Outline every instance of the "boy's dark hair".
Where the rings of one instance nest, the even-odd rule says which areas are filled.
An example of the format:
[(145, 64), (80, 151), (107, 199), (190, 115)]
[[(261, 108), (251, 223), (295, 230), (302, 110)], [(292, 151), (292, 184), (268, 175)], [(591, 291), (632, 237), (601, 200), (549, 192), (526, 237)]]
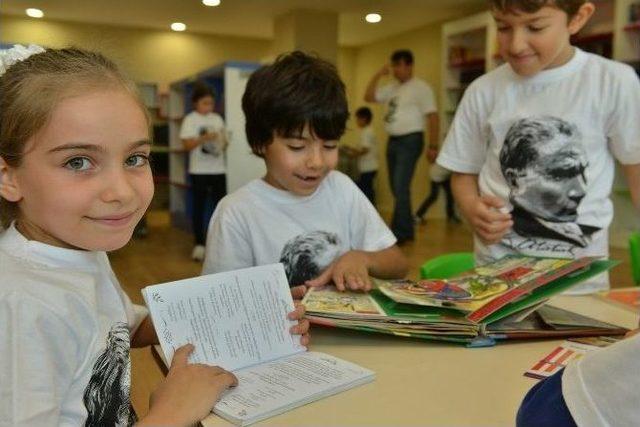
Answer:
[(242, 106), (246, 121), (246, 136), (254, 154), (262, 156), (265, 147), (271, 143), (275, 134), (284, 138), (300, 137), (306, 124), (314, 135), (325, 140), (337, 140), (343, 135), (349, 113), (344, 84), (338, 76), (335, 66), (326, 61), (299, 51), (295, 51), (287, 54), (280, 55), (273, 64), (262, 67), (253, 73), (249, 79), (242, 100)]
[(391, 56), (391, 62), (395, 64), (396, 63), (403, 62), (408, 65), (412, 65), (414, 61), (413, 55), (411, 51), (412, 50), (405, 49), (401, 49), (393, 52)]
[(355, 113), (356, 118), (361, 118), (365, 120), (367, 124), (371, 123), (372, 119), (372, 111), (367, 107), (360, 107)]
[(191, 101), (195, 104), (202, 98), (209, 96), (214, 98), (214, 94), (212, 89), (207, 85), (203, 82), (195, 82), (191, 96)]
[(542, 7), (549, 6), (555, 7), (566, 12), (569, 17), (573, 17), (578, 11), (583, 4), (587, 3), (588, 0), (489, 0), (489, 4), (492, 9), (502, 12), (508, 12), (521, 11), (527, 13), (534, 13), (541, 9)]

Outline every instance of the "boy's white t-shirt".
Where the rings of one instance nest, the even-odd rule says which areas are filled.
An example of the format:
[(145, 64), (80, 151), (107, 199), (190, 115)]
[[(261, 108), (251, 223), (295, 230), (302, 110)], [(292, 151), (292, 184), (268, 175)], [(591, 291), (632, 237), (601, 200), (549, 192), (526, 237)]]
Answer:
[(377, 89), (375, 93), (375, 99), (377, 103), (387, 103), (387, 112), (384, 118), (385, 122), (385, 130), (392, 136), (399, 136), (424, 131), (426, 115), (437, 111), (435, 97), (432, 89), (427, 83), (420, 79), (414, 77), (403, 83), (397, 81)]
[(129, 338), (147, 314), (145, 307), (133, 305), (121, 288), (112, 271), (106, 253), (65, 249), (27, 240), (12, 226), (0, 234), (0, 352), (2, 356), (0, 367), (0, 425), (25, 426), (49, 426), (108, 425), (129, 425), (133, 420), (129, 398), (130, 378)]
[(636, 335), (630, 338), (625, 339), (613, 345), (588, 354), (568, 366), (563, 374), (562, 381), (562, 393), (568, 408), (577, 425), (583, 427), (634, 427), (640, 424), (640, 374), (640, 335)]
[(358, 158), (358, 166), (361, 173), (373, 172), (378, 170), (377, 151), (377, 144), (375, 134), (373, 129), (369, 124), (361, 129), (360, 134), (360, 142), (359, 147), (368, 149), (367, 152)]
[(196, 147), (189, 152), (189, 173), (197, 175), (208, 174), (206, 175), (219, 174), (224, 174), (226, 169), (225, 154), (222, 148), (223, 140), (221, 136), (225, 129), (225, 125), (221, 116), (213, 112), (203, 115), (196, 111), (192, 111), (184, 117), (180, 132), (180, 139), (189, 139), (196, 138), (205, 133), (219, 133), (218, 138), (200, 145)]
[[(573, 58), (563, 66), (541, 72), (529, 78), (520, 77), (506, 64), (474, 81), (465, 93), (437, 161), (442, 166), (455, 172), (479, 175), (480, 194), (496, 196), (507, 202), (515, 223), (500, 244), (486, 246), (476, 236), (475, 247), (477, 262), (482, 263), (513, 253), (564, 258), (587, 256), (608, 256), (608, 227), (614, 214), (610, 196), (614, 175), (614, 158), (624, 164), (640, 164), (640, 83), (633, 69), (627, 65), (576, 49)], [(576, 292), (590, 292), (608, 287), (608, 277), (603, 275), (575, 288)]]
[(351, 250), (379, 251), (395, 244), (396, 238), (364, 195), (346, 175), (334, 170), (327, 175), (313, 195), (302, 197), (273, 187), (261, 179), (256, 179), (221, 200), (215, 211), (209, 226), (203, 274), (208, 274), (279, 262), (284, 264), (290, 284), (294, 287), (316, 277), (339, 256)]

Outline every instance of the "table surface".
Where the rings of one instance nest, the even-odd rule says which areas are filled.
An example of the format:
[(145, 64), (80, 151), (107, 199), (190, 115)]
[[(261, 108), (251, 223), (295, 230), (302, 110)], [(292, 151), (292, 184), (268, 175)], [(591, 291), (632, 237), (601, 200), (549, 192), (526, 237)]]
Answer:
[[(488, 348), (468, 348), (454, 345), (345, 330), (314, 327), (312, 331), (312, 342), (309, 350), (324, 352), (351, 361), (377, 372), (375, 381), (295, 409), (257, 424), (280, 426), (341, 426), (345, 425), (388, 426), (394, 425), (413, 426), (513, 426), (518, 406), (526, 393), (537, 381), (522, 375), (563, 340), (538, 340), (507, 342)], [(637, 328), (638, 314), (592, 296), (560, 296), (553, 299), (550, 304), (630, 329)], [(202, 422), (202, 426), (226, 426), (231, 424), (212, 414)], [(161, 353), (159, 346), (153, 350)]]

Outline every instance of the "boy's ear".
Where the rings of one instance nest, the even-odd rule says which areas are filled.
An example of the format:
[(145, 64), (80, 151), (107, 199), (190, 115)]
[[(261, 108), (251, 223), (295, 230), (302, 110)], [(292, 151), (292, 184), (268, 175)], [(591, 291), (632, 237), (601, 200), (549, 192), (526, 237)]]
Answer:
[(17, 178), (15, 168), (10, 167), (2, 157), (0, 157), (0, 196), (10, 202), (18, 202), (23, 198), (17, 182)]
[(579, 9), (570, 19), (568, 24), (569, 34), (573, 35), (579, 32), (589, 20), (595, 11), (595, 5), (591, 2), (585, 2)]

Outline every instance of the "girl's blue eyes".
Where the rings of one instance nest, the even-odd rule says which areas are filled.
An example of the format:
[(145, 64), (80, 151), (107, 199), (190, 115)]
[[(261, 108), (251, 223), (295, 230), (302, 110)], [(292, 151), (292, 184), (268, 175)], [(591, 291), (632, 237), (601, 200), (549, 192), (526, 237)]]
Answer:
[(140, 154), (136, 154), (136, 155), (131, 156), (125, 161), (125, 165), (131, 167), (139, 167), (147, 165), (149, 162), (149, 157), (145, 155)]
[[(86, 157), (75, 157), (65, 162), (64, 167), (73, 171), (83, 172), (91, 169), (93, 165), (90, 159)], [(129, 157), (125, 160), (125, 166), (130, 167), (139, 167), (146, 166), (149, 162), (149, 156), (141, 154), (137, 154)]]
[(85, 157), (76, 157), (67, 161), (64, 166), (68, 169), (75, 171), (86, 171), (91, 167), (91, 163), (89, 159)]

